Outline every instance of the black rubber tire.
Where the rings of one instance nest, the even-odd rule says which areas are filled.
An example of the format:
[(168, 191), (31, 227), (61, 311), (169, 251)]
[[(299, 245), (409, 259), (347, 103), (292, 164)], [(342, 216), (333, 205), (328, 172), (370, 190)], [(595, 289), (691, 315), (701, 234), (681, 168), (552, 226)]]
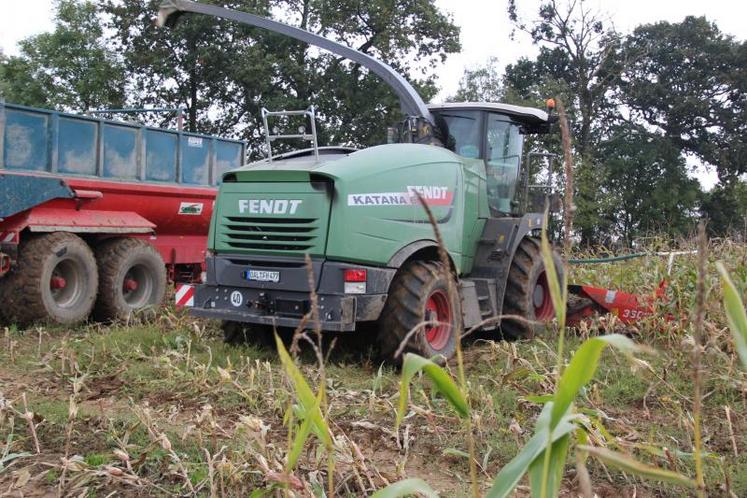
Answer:
[[(533, 323), (526, 322), (513, 319), (504, 319), (501, 323), (501, 331), (506, 338), (515, 339), (531, 338), (545, 331), (547, 324), (552, 318), (542, 320), (537, 317), (535, 312), (534, 297), (535, 288), (546, 268), (542, 259), (540, 241), (535, 237), (525, 237), (520, 243), (510, 266), (502, 313), (504, 315), (518, 315)], [(553, 251), (553, 258), (561, 283), (564, 278), (564, 273), (562, 261), (557, 253)], [(548, 292), (542, 299), (551, 299)]]
[(426, 305), (429, 299), (436, 291), (448, 296), (448, 284), (440, 263), (431, 261), (414, 261), (404, 265), (398, 272), (390, 286), (388, 297), (379, 319), (378, 342), (381, 353), (387, 360), (400, 363), (405, 352), (412, 352), (429, 359), (437, 356), (438, 363), (443, 363), (451, 358), (456, 352), (458, 328), (457, 326), (462, 319), (461, 304), (456, 279), (449, 273), (455, 295), (450, 297), (446, 303), (450, 308), (450, 326), (448, 340), (440, 349), (435, 349), (427, 339), (423, 328), (410, 337), (400, 357), (394, 357), (402, 342), (414, 327), (426, 320)]
[[(98, 275), (96, 261), (93, 253), (85, 241), (71, 233), (58, 232), (32, 236), (21, 244), (17, 264), (4, 278), (0, 299), (5, 309), (4, 314), (7, 321), (25, 325), (39, 321), (44, 321), (64, 325), (73, 325), (84, 321), (89, 317), (95, 301), (98, 287)], [(62, 289), (52, 291), (51, 282), (54, 273), (63, 272), (67, 285)], [(66, 298), (66, 293), (72, 294)]]
[(262, 347), (272, 347), (275, 345), (273, 332), (271, 326), (261, 325), (255, 325), (241, 322), (231, 321), (223, 321), (221, 325), (224, 342), (230, 345), (236, 346), (244, 344), (251, 344)]
[(6, 311), (7, 306), (6, 303), (6, 292), (5, 290), (8, 286), (8, 275), (4, 275), (6, 276), (0, 277), (0, 325), (10, 325), (10, 319), (8, 314)]
[[(98, 320), (105, 322), (130, 320), (134, 315), (143, 318), (153, 317), (163, 301), (167, 284), (167, 278), (165, 264), (157, 250), (146, 241), (135, 238), (117, 238), (104, 241), (95, 250), (99, 271), (99, 288), (93, 316)], [(124, 288), (127, 275), (132, 280), (138, 283), (138, 287), (127, 293)]]

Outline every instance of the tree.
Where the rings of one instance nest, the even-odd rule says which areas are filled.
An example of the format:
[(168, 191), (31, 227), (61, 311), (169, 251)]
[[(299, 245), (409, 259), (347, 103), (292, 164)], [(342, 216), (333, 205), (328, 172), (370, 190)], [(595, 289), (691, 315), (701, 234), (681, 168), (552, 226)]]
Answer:
[[(187, 107), (187, 126), (189, 130), (224, 134), (238, 126), (246, 110), (242, 109), (240, 98), (244, 85), (255, 88), (258, 96), (272, 84), (271, 60), (264, 61), (260, 52), (266, 40), (260, 37), (256, 43), (244, 42), (252, 36), (252, 29), (206, 16), (188, 16), (173, 29), (159, 29), (153, 21), (161, 2), (157, 0), (138, 0), (123, 2), (116, 0), (107, 0), (101, 7), (108, 17), (108, 27), (113, 34), (110, 39), (113, 49), (122, 55), (127, 75), (127, 105), (134, 107)], [(233, 1), (227, 7), (251, 10), (260, 15), (267, 15), (270, 2)], [(150, 115), (149, 120), (163, 126), (171, 118)]]
[(24, 105), (42, 107), (49, 107), (49, 92), (42, 82), (33, 77), (34, 72), (30, 61), (26, 58), (14, 56), (8, 57), (0, 53), (0, 95), (7, 100), (16, 103)]
[(622, 52), (629, 61), (616, 82), (616, 97), (620, 105), (629, 109), (632, 119), (649, 125), (685, 153), (693, 154), (704, 162), (715, 166), (722, 181), (730, 182), (747, 172), (747, 119), (747, 70), (747, 42), (740, 43), (720, 32), (716, 25), (701, 17), (689, 16), (679, 23), (660, 22), (637, 27), (625, 40)]
[(647, 131), (644, 127), (625, 123), (612, 127), (608, 138), (600, 143), (597, 153), (598, 174), (602, 188), (601, 201), (596, 207), (603, 222), (596, 227), (598, 240), (606, 238), (611, 234), (619, 236), (629, 244), (635, 237), (654, 232), (677, 236), (686, 235), (693, 227), (700, 190), (698, 181), (688, 177), (686, 165), (678, 147), (665, 138)]
[(124, 75), (121, 64), (102, 41), (103, 31), (96, 4), (89, 1), (59, 0), (56, 5), (55, 27), (53, 32), (34, 36), (20, 42), (20, 56), (0, 58), (0, 87), (5, 98), (16, 103), (74, 111), (82, 111), (99, 107), (120, 107), (124, 101)]
[(597, 206), (604, 200), (599, 197), (601, 189), (593, 160), (593, 151), (603, 133), (604, 124), (600, 118), (608, 111), (609, 102), (606, 95), (622, 63), (618, 59), (620, 36), (615, 30), (607, 27), (603, 16), (589, 9), (583, 0), (570, 0), (564, 4), (554, 0), (545, 1), (540, 5), (537, 20), (530, 22), (523, 21), (518, 14), (515, 0), (510, 0), (508, 12), (511, 20), (519, 30), (529, 34), (533, 42), (541, 47), (537, 60), (524, 59), (507, 67), (506, 76), (507, 95), (514, 99), (536, 104), (551, 96), (559, 96), (564, 101), (572, 127), (575, 156), (578, 160), (575, 170), (575, 202), (578, 209), (575, 225), (579, 228), (582, 242), (586, 244), (595, 242), (595, 235), (600, 231), (596, 228), (603, 222), (597, 215)]
[(726, 184), (718, 185), (708, 192), (703, 193), (701, 201), (701, 210), (704, 217), (708, 220), (707, 229), (711, 236), (730, 236), (741, 232), (743, 242), (747, 236), (747, 181), (738, 180)]
[(498, 102), (504, 100), (504, 95), (502, 79), (498, 66), (498, 59), (494, 57), (490, 57), (486, 63), (473, 69), (465, 68), (463, 75), (459, 83), (458, 89), (455, 95), (446, 99), (455, 102)]
[(567, 102), (567, 107), (573, 108), (578, 114), (578, 124), (574, 134), (574, 140), (577, 153), (584, 159), (593, 143), (594, 125), (606, 103), (605, 94), (610, 87), (616, 73), (619, 41), (619, 34), (613, 29), (605, 27), (605, 18), (585, 6), (584, 0), (573, 0), (563, 5), (555, 0), (548, 1), (540, 5), (538, 20), (528, 23), (520, 19), (516, 7), (515, 0), (509, 0), (509, 17), (517, 28), (529, 34), (535, 44), (540, 45), (540, 53), (536, 61), (522, 60), (518, 66), (507, 69), (507, 79), (514, 89), (521, 91), (526, 97), (530, 97), (536, 83), (546, 82), (551, 79), (563, 81), (572, 93), (572, 99)]
[[(161, 0), (107, 0), (105, 10), (110, 15), (117, 46), (124, 53), (131, 88), (128, 96), (133, 105), (185, 105), (189, 112), (189, 129), (239, 136), (250, 141), (256, 148), (263, 142), (259, 117), (260, 109), (299, 109), (315, 103), (320, 111), (319, 140), (364, 145), (383, 141), (387, 125), (399, 118), (397, 99), (382, 81), (356, 64), (306, 46), (297, 41), (261, 30), (203, 16), (186, 16), (174, 31), (158, 30), (149, 23)], [(388, 62), (412, 81), (428, 100), (436, 91), (433, 72), (437, 62), (459, 49), (458, 28), (428, 0), (376, 0), (362, 3), (356, 0), (343, 0), (331, 6), (328, 2), (312, 0), (234, 0), (221, 5), (266, 16), (272, 14), (283, 21), (341, 42)], [(408, 65), (405, 61), (417, 59), (418, 65)]]

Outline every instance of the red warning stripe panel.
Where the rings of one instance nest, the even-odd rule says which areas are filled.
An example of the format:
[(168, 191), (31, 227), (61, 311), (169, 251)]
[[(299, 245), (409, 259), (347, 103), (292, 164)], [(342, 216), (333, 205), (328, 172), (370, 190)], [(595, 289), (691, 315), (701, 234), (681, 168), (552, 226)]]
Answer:
[(178, 284), (176, 290), (175, 297), (176, 307), (190, 307), (194, 306), (194, 301), (195, 287), (191, 285), (185, 284)]
[(0, 232), (0, 243), (18, 245), (20, 240), (19, 232), (9, 231)]

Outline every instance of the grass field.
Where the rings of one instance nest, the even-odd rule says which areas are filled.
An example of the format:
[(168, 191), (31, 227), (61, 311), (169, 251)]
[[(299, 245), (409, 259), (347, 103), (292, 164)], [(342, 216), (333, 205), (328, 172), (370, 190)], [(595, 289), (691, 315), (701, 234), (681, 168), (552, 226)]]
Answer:
[[(106, 496), (112, 492), (129, 495), (270, 496), (319, 496), (326, 482), (327, 457), (317, 438), (308, 440), (296, 471), (290, 476), (283, 471), (290, 440), (286, 424), (295, 396), (273, 349), (254, 346), (232, 347), (223, 344), (216, 324), (197, 321), (180, 312), (164, 311), (155, 323), (107, 327), (2, 329), (0, 353), (0, 496)], [(328, 407), (325, 417), (334, 436), (335, 484), (338, 496), (363, 496), (403, 477), (421, 477), (445, 496), (466, 496), (469, 492), (469, 465), (464, 428), (442, 398), (432, 392), (426, 380), (414, 380), (409, 411), (398, 434), (393, 431), (399, 390), (399, 371), (379, 363), (369, 330), (356, 337), (339, 336), (329, 355), (326, 371)], [(608, 317), (570, 333), (566, 348), (569, 357), (585, 337), (600, 329), (622, 331), (657, 352), (632, 359), (605, 351), (598, 374), (577, 405), (587, 427), (591, 443), (633, 455), (642, 461), (694, 477), (692, 403), (692, 314), (696, 274), (694, 255), (676, 259), (669, 290), (672, 301), (636, 328), (622, 328)], [(541, 407), (526, 398), (552, 392), (556, 359), (555, 334), (549, 330), (546, 336), (529, 341), (507, 342), (485, 335), (465, 341), (465, 361), (480, 484), (483, 491), (529, 437)], [(706, 485), (710, 496), (747, 497), (747, 374), (739, 368), (723, 313), (714, 261), (724, 261), (743, 296), (747, 282), (747, 247), (722, 241), (711, 246), (704, 350), (703, 427)], [(613, 264), (575, 267), (570, 281), (651, 294), (666, 273), (666, 259), (653, 257)], [(597, 496), (687, 496), (692, 491), (629, 476), (591, 460), (588, 467)], [(320, 378), (314, 353), (304, 347), (297, 362), (313, 386)], [(562, 496), (577, 496), (576, 470), (571, 456), (564, 476)], [(519, 496), (529, 495), (525, 481), (517, 490)], [(674, 322), (662, 319), (671, 312)]]

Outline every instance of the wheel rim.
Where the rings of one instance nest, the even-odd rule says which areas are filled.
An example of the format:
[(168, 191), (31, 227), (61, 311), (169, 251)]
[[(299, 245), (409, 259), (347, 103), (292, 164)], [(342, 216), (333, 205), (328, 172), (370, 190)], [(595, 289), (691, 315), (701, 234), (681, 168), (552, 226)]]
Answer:
[(435, 350), (441, 350), (448, 344), (451, 333), (451, 327), (452, 315), (447, 294), (441, 290), (435, 290), (429, 297), (426, 303), (425, 312), (426, 321), (431, 322), (440, 322), (437, 324), (427, 325), (425, 328), (425, 337), (431, 347)]
[(546, 273), (542, 272), (535, 285), (532, 295), (535, 319), (542, 321), (552, 320), (554, 314), (554, 306), (553, 306), (548, 283)]
[(65, 309), (73, 307), (80, 298), (84, 291), (85, 281), (83, 275), (85, 271), (81, 264), (77, 261), (73, 259), (63, 259), (56, 264), (52, 271), (49, 281), (49, 288), (52, 299), (57, 307)]
[(129, 268), (125, 274), (121, 286), (124, 300), (131, 308), (139, 308), (151, 303), (150, 299), (153, 293), (154, 283), (154, 277), (145, 265), (137, 264)]

